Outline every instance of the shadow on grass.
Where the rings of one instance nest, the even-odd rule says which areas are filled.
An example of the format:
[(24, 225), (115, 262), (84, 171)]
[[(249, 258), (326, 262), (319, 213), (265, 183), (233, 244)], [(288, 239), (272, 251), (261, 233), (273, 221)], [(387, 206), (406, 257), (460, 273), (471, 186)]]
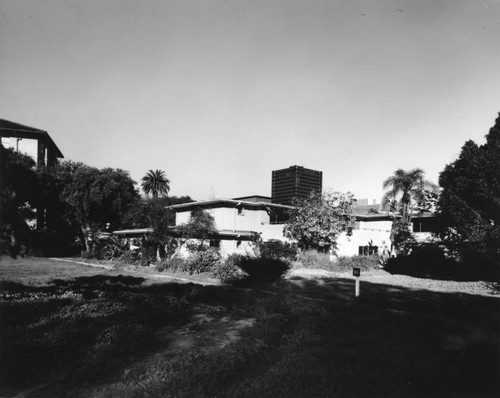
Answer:
[(422, 330), (422, 337), (428, 339), (425, 349), (434, 348), (450, 360), (449, 365), (455, 365), (454, 373), (454, 383), (468, 395), (473, 392), (496, 395), (500, 393), (500, 308), (500, 298), (461, 293), (449, 293), (380, 284), (364, 281), (360, 281), (360, 296), (355, 299), (355, 280), (345, 278), (325, 278), (313, 280), (294, 276), (285, 285), (288, 292), (322, 300), (341, 301), (352, 307), (363, 307), (373, 313), (388, 313), (402, 317), (398, 320), (404, 322), (410, 317), (419, 322), (416, 331), (423, 325), (428, 324), (429, 330)]
[[(361, 282), (361, 296), (355, 299), (353, 279), (329, 278), (314, 280), (298, 278), (258, 287), (265, 290), (172, 283), (142, 286), (142, 277), (100, 276), (58, 280), (49, 285), (35, 288), (9, 283), (2, 283), (1, 383), (0, 395), (9, 395), (38, 384), (65, 377), (56, 386), (45, 388), (46, 396), (63, 396), (69, 390), (77, 395), (84, 384), (97, 384), (111, 380), (131, 396), (345, 396), (447, 396), (494, 395), (500, 390), (495, 372), (499, 372), (499, 299), (454, 293), (443, 293)], [(155, 333), (165, 326), (183, 326), (196, 305), (217, 306), (223, 315), (230, 316), (239, 310), (258, 321), (244, 331), (241, 340), (210, 354), (187, 351), (175, 358), (158, 359), (153, 368), (144, 369), (141, 383), (131, 384), (123, 378), (124, 371), (146, 353), (155, 351), (158, 347)]]
[(84, 380), (90, 382), (112, 375), (128, 362), (123, 357), (154, 346), (154, 330), (169, 324), (177, 325), (187, 317), (190, 310), (184, 297), (190, 295), (195, 285), (169, 284), (143, 287), (144, 278), (128, 276), (109, 276), (97, 275), (90, 277), (80, 277), (69, 280), (58, 279), (44, 286), (25, 286), (18, 283), (2, 282), (0, 286), (0, 322), (2, 326), (0, 336), (1, 361), (0, 376), (0, 395), (4, 396), (19, 389), (60, 379), (61, 375), (71, 382)]

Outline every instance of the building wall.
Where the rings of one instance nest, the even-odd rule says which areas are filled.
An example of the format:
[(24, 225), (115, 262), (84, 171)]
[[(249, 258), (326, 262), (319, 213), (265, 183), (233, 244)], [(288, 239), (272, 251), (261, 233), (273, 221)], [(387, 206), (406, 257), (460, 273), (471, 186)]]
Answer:
[(348, 256), (359, 255), (359, 246), (368, 246), (370, 241), (373, 246), (378, 246), (381, 251), (385, 246), (389, 251), (391, 246), (390, 235), (392, 221), (360, 221), (353, 233), (349, 238), (345, 233), (340, 236), (337, 242), (337, 255), (342, 256)]
[[(275, 240), (290, 241), (283, 236), (284, 224), (270, 224), (269, 214), (264, 210), (254, 210), (244, 209), (243, 214), (237, 215), (237, 208), (229, 208), (225, 207), (206, 210), (213, 216), (218, 230), (253, 231), (260, 233), (263, 241)], [(391, 251), (390, 235), (392, 224), (392, 220), (367, 220), (356, 222), (356, 226), (351, 237), (341, 233), (337, 241), (337, 256), (350, 256), (359, 255), (359, 246), (377, 246), (380, 254), (384, 250)], [(221, 251), (224, 255), (235, 253), (245, 254), (252, 250), (253, 242), (232, 240), (221, 240)], [(413, 232), (417, 242), (429, 242), (432, 238), (432, 232)], [(185, 211), (176, 213), (176, 225), (188, 222), (191, 212)]]
[[(238, 208), (223, 208), (205, 209), (214, 217), (215, 225), (218, 230), (235, 231), (251, 231), (259, 233), (263, 241), (267, 241), (273, 239), (287, 241), (283, 236), (283, 232), (284, 224), (271, 224), (269, 214), (264, 210), (260, 210), (244, 209), (242, 214), (238, 214)], [(222, 255), (226, 256), (233, 253), (244, 254), (253, 253), (254, 247), (252, 241), (243, 240), (242, 241), (226, 239), (220, 240), (220, 250)], [(191, 211), (176, 212), (176, 226), (189, 222)]]
[[(359, 246), (368, 246), (371, 241), (371, 246), (378, 246), (380, 255), (384, 249), (391, 251), (391, 245), (390, 234), (392, 226), (392, 221), (376, 221), (362, 221), (358, 223), (359, 227), (353, 230), (353, 234), (349, 238), (346, 234), (342, 234), (337, 241), (337, 256), (350, 256), (359, 255)], [(418, 243), (430, 242), (433, 238), (432, 232), (413, 232), (413, 235)]]
[[(243, 208), (242, 214), (238, 214), (238, 208), (221, 207), (221, 208), (206, 209), (206, 211), (214, 217), (215, 227), (219, 230), (259, 231), (263, 225), (269, 225), (270, 219), (269, 214), (264, 210), (253, 210)], [(176, 212), (176, 225), (186, 223), (190, 220), (191, 211)]]

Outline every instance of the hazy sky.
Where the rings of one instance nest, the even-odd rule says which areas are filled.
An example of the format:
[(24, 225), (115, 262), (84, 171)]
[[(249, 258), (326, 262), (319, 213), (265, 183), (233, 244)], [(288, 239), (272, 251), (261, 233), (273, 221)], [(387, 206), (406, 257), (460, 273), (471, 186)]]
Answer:
[(68, 160), (82, 161), (93, 166), (123, 168), (138, 182), (148, 169), (164, 169), (171, 180), (171, 195), (189, 195), (196, 199), (271, 194), (271, 171), (296, 164), (323, 171), (323, 187), (355, 193), (358, 198), (381, 198), (383, 180), (398, 168), (423, 167), (428, 178), (436, 182), (440, 171), (457, 156), (463, 143), (470, 138), (481, 144), (500, 110), (500, 0), (187, 0), (169, 1), (79, 0), (0, 0), (0, 118), (47, 130)]

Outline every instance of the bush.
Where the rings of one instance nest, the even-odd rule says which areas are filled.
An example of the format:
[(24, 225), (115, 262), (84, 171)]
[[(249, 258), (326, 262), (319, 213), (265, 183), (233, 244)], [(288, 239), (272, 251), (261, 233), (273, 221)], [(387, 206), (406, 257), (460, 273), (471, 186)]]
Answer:
[(139, 250), (127, 250), (118, 258), (118, 262), (124, 263), (127, 264), (131, 264), (133, 265), (139, 263), (140, 261), (141, 256)]
[(351, 270), (354, 268), (359, 268), (364, 271), (366, 271), (381, 268), (381, 260), (379, 256), (373, 255), (375, 256), (344, 256), (340, 257), (336, 260), (334, 264), (338, 271), (341, 272)]
[(191, 253), (187, 261), (187, 270), (190, 274), (207, 272), (211, 271), (220, 260), (221, 258), (218, 250), (213, 248), (208, 249)]
[(168, 260), (163, 260), (159, 262), (156, 266), (156, 269), (161, 272), (165, 271), (178, 272), (188, 272), (189, 268), (187, 260), (180, 257), (175, 257)]
[(330, 260), (329, 254), (324, 253), (320, 253), (315, 250), (309, 250), (301, 252), (298, 256), (297, 265), (298, 265), (304, 268), (313, 268), (318, 269), (331, 270), (333, 264)]
[(230, 254), (227, 258), (216, 263), (212, 268), (212, 276), (224, 282), (225, 281), (235, 278), (241, 271), (239, 264), (241, 260), (242, 256), (237, 254)]
[(283, 242), (279, 240), (271, 240), (264, 242), (260, 242), (258, 245), (261, 257), (269, 258), (284, 259), (292, 261), (296, 259), (298, 249), (296, 243)]
[(500, 282), (500, 253), (486, 253), (474, 245), (469, 243), (469, 244), (460, 244), (457, 251), (458, 257), (469, 279), (475, 279), (496, 282)]
[(287, 261), (278, 259), (259, 257), (261, 258), (254, 258), (246, 256), (241, 258), (239, 262), (239, 267), (248, 275), (247, 279), (251, 281), (260, 282), (273, 282), (281, 278), (290, 268), (290, 263)]
[(157, 261), (157, 256), (158, 242), (157, 242), (153, 240), (146, 240), (144, 239), (141, 244), (139, 249), (141, 253), (141, 265), (146, 266), (153, 262), (153, 263)]
[(465, 266), (459, 262), (447, 258), (443, 248), (437, 245), (432, 244), (430, 245), (422, 245), (414, 247), (410, 254), (395, 257), (388, 260), (386, 265), (385, 270), (393, 274), (400, 274), (424, 278), (448, 279), (463, 280), (470, 278)]

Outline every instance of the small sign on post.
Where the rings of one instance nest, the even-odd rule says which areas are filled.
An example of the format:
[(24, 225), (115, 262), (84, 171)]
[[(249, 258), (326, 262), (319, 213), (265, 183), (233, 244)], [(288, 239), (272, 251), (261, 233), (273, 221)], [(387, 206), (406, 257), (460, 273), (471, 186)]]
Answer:
[(360, 293), (360, 268), (353, 268), (353, 275), (355, 278), (355, 297), (358, 297)]

